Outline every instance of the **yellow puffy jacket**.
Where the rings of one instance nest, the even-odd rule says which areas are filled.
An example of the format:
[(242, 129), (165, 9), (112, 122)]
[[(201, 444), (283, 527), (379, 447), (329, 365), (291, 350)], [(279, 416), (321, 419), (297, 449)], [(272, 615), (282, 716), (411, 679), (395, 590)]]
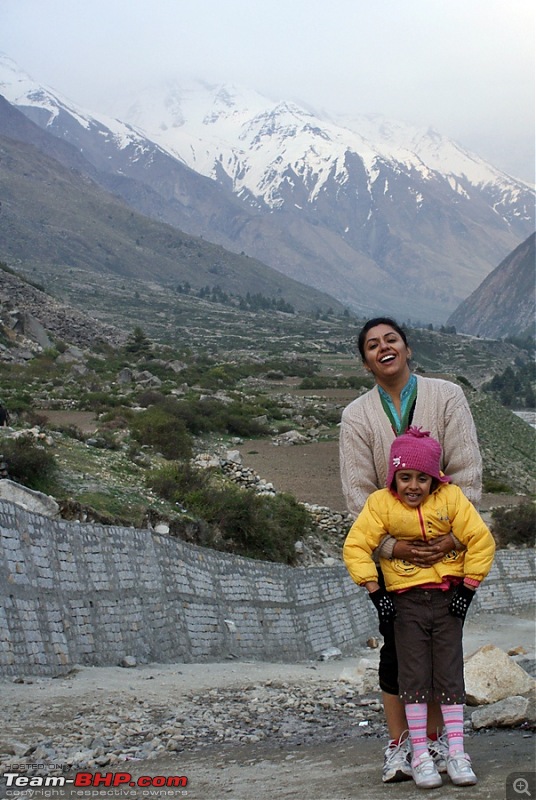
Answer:
[(400, 559), (379, 559), (387, 590), (395, 591), (429, 583), (441, 583), (446, 576), (466, 577), (481, 581), (488, 573), (492, 565), (495, 549), (495, 542), (489, 530), (475, 508), (455, 484), (442, 484), (416, 508), (410, 508), (388, 489), (382, 489), (372, 493), (348, 534), (343, 549), (343, 558), (349, 572), (354, 581), (359, 584), (377, 580), (378, 574), (372, 555), (387, 532), (396, 539), (429, 541), (436, 537), (452, 532), (467, 549), (459, 551), (453, 549), (439, 562), (430, 568), (420, 568)]

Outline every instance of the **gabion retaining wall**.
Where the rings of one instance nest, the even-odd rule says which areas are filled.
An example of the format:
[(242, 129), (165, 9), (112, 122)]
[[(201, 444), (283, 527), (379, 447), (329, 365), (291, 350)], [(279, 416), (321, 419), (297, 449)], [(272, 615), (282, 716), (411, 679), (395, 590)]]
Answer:
[[(7, 502), (0, 502), (0, 675), (55, 675), (67, 672), (76, 664), (100, 666), (115, 665), (129, 655), (141, 662), (204, 662), (230, 658), (288, 662), (317, 658), (327, 648), (336, 647), (348, 655), (378, 631), (375, 612), (364, 592), (354, 585), (343, 566), (295, 568), (237, 557), (197, 547), (154, 531), (62, 521), (34, 514)], [(533, 604), (536, 573), (534, 550), (499, 550), (493, 568), (478, 593), (471, 612), (483, 606), (491, 610), (506, 611)]]

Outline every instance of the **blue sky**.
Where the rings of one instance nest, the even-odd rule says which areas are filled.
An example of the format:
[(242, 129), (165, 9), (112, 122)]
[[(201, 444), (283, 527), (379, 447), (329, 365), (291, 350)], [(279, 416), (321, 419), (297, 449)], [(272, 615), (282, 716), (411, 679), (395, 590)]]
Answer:
[(95, 112), (132, 81), (145, 84), (168, 77), (194, 76), (213, 82), (235, 82), (280, 99), (301, 100), (318, 108), (355, 113), (377, 113), (426, 127), (430, 125), (512, 175), (534, 183), (535, 5), (532, 0), (0, 0), (0, 50), (12, 57), (29, 75)]

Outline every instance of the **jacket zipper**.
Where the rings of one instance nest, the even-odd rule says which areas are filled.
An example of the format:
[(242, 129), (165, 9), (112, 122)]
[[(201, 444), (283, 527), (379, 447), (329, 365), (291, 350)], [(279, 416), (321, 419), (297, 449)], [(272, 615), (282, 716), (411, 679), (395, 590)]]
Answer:
[(424, 522), (420, 506), (416, 508), (416, 510), (418, 514), (419, 522), (421, 530), (423, 540), (426, 542), (428, 541), (426, 535)]

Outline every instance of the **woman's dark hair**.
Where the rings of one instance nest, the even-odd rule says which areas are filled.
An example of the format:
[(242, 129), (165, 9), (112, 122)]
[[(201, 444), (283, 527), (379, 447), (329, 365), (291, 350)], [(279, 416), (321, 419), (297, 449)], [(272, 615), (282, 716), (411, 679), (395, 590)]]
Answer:
[(361, 330), (358, 337), (358, 347), (362, 360), (365, 361), (365, 343), (366, 335), (370, 329), (382, 324), (392, 327), (401, 337), (405, 345), (408, 346), (408, 342), (405, 332), (396, 321), (388, 317), (377, 317), (367, 321)]

